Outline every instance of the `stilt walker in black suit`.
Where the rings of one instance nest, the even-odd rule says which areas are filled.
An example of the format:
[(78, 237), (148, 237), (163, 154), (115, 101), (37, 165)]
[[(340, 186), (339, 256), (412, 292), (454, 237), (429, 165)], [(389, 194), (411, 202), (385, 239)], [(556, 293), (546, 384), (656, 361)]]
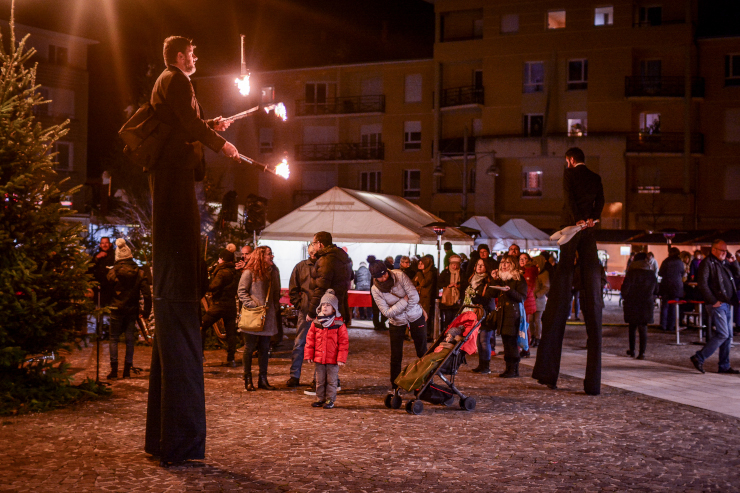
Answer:
[(595, 222), (600, 217), (604, 204), (603, 188), (600, 176), (587, 168), (583, 151), (578, 148), (570, 148), (565, 155), (568, 166), (564, 172), (563, 186), (564, 190), (563, 226), (578, 225), (585, 226), (570, 241), (561, 246), (560, 257), (554, 277), (551, 281), (551, 288), (542, 321), (543, 330), (532, 377), (551, 388), (556, 388), (559, 374), (564, 333), (571, 306), (574, 265), (577, 252), (585, 295), (581, 300), (587, 335), (587, 364), (584, 383), (584, 391), (591, 396), (600, 394), (601, 370), (602, 318), (603, 302), (601, 284), (601, 271), (593, 229)]
[(158, 118), (173, 128), (158, 160), (150, 171), (149, 180), (153, 203), (152, 232), (153, 254), (154, 308), (156, 327), (152, 357), (146, 423), (145, 451), (160, 458), (161, 464), (204, 458), (206, 430), (204, 385), (200, 328), (199, 303), (203, 294), (205, 281), (200, 253), (200, 218), (195, 192), (195, 182), (202, 180), (205, 173), (203, 145), (238, 160), (238, 150), (215, 132), (227, 129), (228, 123), (220, 120), (204, 120), (189, 77), (196, 71), (191, 39), (173, 36), (165, 40), (163, 53), (167, 67), (155, 83), (150, 100)]

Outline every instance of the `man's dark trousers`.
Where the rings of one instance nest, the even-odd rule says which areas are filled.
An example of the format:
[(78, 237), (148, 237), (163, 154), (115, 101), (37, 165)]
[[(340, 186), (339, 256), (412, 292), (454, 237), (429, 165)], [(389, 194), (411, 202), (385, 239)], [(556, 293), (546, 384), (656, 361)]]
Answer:
[(598, 259), (596, 243), (591, 229), (585, 229), (577, 234), (572, 240), (561, 247), (560, 258), (551, 286), (545, 311), (542, 320), (543, 331), (532, 376), (542, 383), (555, 385), (558, 380), (564, 334), (567, 320), (570, 313), (575, 256), (578, 251), (583, 290), (581, 301), (581, 308), (585, 321), (587, 336), (587, 363), (584, 384), (584, 390), (589, 394), (600, 394), (601, 368), (602, 319), (603, 302), (601, 286), (601, 267)]
[(235, 357), (237, 339), (236, 328), (236, 317), (237, 315), (235, 302), (227, 306), (219, 304), (212, 305), (204, 315), (201, 322), (202, 332), (202, 341), (204, 347), (208, 329), (212, 327), (219, 320), (223, 320), (227, 341), (227, 361), (233, 361)]
[(192, 169), (164, 168), (152, 171), (149, 178), (153, 201), (152, 236), (153, 247), (154, 291), (153, 303), (156, 325), (150, 375), (145, 442), (146, 452), (159, 457), (163, 463), (205, 458), (206, 423), (199, 308), (202, 286), (200, 258), (200, 217), (195, 194), (195, 183)]

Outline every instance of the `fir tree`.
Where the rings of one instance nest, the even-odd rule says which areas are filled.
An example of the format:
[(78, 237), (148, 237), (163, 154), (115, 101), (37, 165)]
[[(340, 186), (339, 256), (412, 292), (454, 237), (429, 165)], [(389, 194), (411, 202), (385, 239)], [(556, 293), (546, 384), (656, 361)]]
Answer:
[(9, 45), (0, 35), (0, 198), (2, 205), (0, 212), (0, 373), (12, 372), (24, 358), (30, 355), (58, 350), (73, 340), (94, 305), (85, 295), (91, 287), (91, 277), (87, 275), (90, 260), (81, 247), (84, 228), (80, 225), (62, 220), (72, 212), (59, 203), (63, 195), (75, 193), (76, 188), (62, 193), (54, 169), (54, 143), (67, 132), (67, 123), (44, 128), (35, 118), (33, 108), (46, 103), (39, 93), (36, 81), (36, 66), (26, 67), (36, 50), (26, 48), (27, 35), (19, 42), (15, 39), (13, 17), (11, 12)]

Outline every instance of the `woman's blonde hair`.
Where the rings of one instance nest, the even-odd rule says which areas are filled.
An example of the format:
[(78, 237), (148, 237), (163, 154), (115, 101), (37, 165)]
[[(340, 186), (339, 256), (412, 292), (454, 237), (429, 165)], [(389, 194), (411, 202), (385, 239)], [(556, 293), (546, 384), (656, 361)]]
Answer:
[(509, 262), (512, 266), (511, 273), (512, 271), (512, 278), (516, 280), (521, 280), (521, 274), (518, 266), (518, 262), (514, 260), (516, 258), (507, 254), (508, 255), (503, 255), (499, 263), (499, 265), (504, 262)]

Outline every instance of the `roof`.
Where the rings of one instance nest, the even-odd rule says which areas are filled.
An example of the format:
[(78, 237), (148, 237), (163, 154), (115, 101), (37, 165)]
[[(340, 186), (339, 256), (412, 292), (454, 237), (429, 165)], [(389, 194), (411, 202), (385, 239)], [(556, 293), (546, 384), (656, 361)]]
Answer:
[(557, 242), (551, 241), (549, 235), (542, 231), (523, 219), (516, 218), (511, 219), (501, 226), (501, 229), (509, 233), (510, 236), (521, 239), (520, 243), (523, 242), (525, 248), (531, 248), (544, 246), (551, 247), (557, 246)]
[[(443, 220), (409, 201), (397, 196), (366, 192), (337, 187), (333, 188), (277, 220), (264, 229), (261, 235), (261, 239), (274, 240), (307, 241), (317, 232), (324, 231), (330, 232), (335, 242), (429, 244), (436, 244), (437, 238), (435, 233), (424, 225)], [(442, 237), (443, 241), (448, 241), (454, 244), (473, 245), (472, 238), (453, 227), (448, 227)]]
[(480, 231), (480, 235), (476, 241), (477, 244), (486, 243), (491, 249), (496, 251), (501, 250), (506, 250), (512, 244), (521, 239), (519, 236), (515, 236), (497, 225), (486, 216), (473, 216), (466, 221), (461, 225), (466, 227), (475, 229)]

